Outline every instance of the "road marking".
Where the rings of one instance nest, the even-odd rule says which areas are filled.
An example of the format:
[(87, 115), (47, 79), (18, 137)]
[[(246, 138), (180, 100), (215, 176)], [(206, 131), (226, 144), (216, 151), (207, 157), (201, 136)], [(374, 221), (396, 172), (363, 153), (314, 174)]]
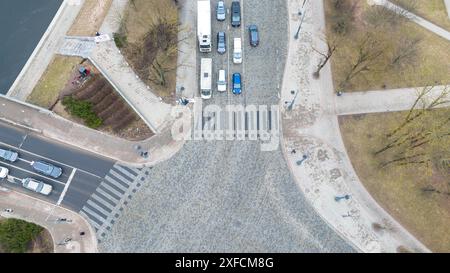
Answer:
[(95, 221), (90, 218), (92, 217), (90, 217), (83, 211), (78, 212), (87, 219), (90, 224), (92, 224), (98, 231), (100, 228), (100, 224), (99, 224)]
[[(111, 201), (112, 203), (116, 203), (120, 201), (120, 196), (122, 195), (118, 196), (113, 196), (113, 195), (106, 192), (99, 187), (98, 187), (96, 191), (97, 192), (105, 197), (106, 197), (106, 199)], [(101, 198), (100, 195), (99, 197)]]
[[(14, 149), (18, 149), (22, 152), (41, 158), (54, 163), (67, 167), (71, 169), (75, 169), (75, 167), (46, 157), (32, 152), (27, 150), (23, 149), (17, 147), (0, 141), (0, 144)], [(97, 178), (101, 179), (103, 178), (99, 176), (91, 173), (87, 171), (80, 169), (76, 169), (79, 171), (89, 175)]]
[(101, 204), (107, 207), (112, 211), (114, 210), (116, 206), (111, 204), (108, 200), (108, 199), (100, 197), (98, 194), (99, 193), (95, 193), (91, 195), (91, 199), (96, 201)]
[(135, 179), (136, 175), (134, 175), (121, 166), (117, 164), (113, 166), (113, 170), (114, 168), (116, 169), (123, 174), (127, 176), (133, 180)]
[(28, 136), (28, 134), (26, 134), (23, 138), (21, 143), (20, 144), (18, 148), (19, 148), (19, 151), (26, 140)]
[(84, 206), (82, 210), (86, 213), (87, 213), (101, 222), (105, 222), (107, 219), (108, 215), (103, 215), (105, 216), (99, 215), (103, 213), (100, 212), (98, 213), (89, 208), (85, 206)]
[(59, 206), (63, 200), (70, 185), (77, 170), (78, 169), (74, 168), (71, 173), (67, 182), (65, 185), (65, 186), (62, 193), (61, 194), (59, 199), (57, 203), (57, 206)]
[(65, 183), (59, 181), (45, 176), (38, 173), (33, 172), (10, 164), (5, 162), (2, 162), (0, 163), (8, 166), (14, 169), (17, 169), (33, 175), (39, 176), (40, 177), (51, 181), (62, 185), (65, 185)]
[(109, 185), (105, 182), (103, 182), (99, 185), (102, 186), (107, 190), (111, 192), (113, 194), (119, 197), (123, 196), (125, 193), (126, 192), (122, 192), (122, 193), (117, 190)]
[(32, 161), (29, 161), (25, 159), (19, 157), (18, 160), (25, 162), (31, 165)]
[(107, 216), (112, 213), (112, 209), (111, 211), (108, 211), (96, 203), (89, 199), (87, 202), (87, 206), (88, 205), (93, 208), (95, 209), (106, 216)]
[(126, 192), (126, 191), (128, 187), (126, 187), (122, 184), (111, 177), (110, 176), (106, 176), (105, 179), (106, 180), (110, 183), (109, 184), (116, 186), (116, 187), (124, 192)]

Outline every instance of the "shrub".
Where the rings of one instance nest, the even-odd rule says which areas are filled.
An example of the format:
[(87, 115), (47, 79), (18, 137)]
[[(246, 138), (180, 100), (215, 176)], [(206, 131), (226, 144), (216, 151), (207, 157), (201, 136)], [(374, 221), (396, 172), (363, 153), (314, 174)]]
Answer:
[(70, 114), (80, 118), (84, 120), (85, 124), (89, 127), (95, 129), (101, 126), (103, 122), (101, 118), (99, 118), (93, 110), (93, 105), (89, 102), (75, 99), (71, 96), (65, 96), (62, 102), (66, 109)]
[(113, 35), (114, 41), (116, 45), (119, 49), (125, 47), (127, 44), (127, 39), (126, 35), (125, 35), (118, 33), (114, 33)]
[(0, 223), (0, 243), (2, 247), (6, 252), (11, 253), (22, 253), (26, 252), (28, 243), (34, 239), (42, 232), (43, 228), (39, 226), (22, 220), (14, 219), (8, 219)]

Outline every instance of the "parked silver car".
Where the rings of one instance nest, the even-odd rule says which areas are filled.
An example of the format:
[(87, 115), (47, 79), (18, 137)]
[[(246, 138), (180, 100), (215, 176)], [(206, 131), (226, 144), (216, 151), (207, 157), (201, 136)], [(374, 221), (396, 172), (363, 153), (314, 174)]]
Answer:
[(218, 1), (216, 9), (216, 16), (218, 21), (224, 21), (226, 18), (226, 10), (225, 6), (224, 1), (220, 0), (221, 1)]
[(225, 32), (218, 32), (217, 37), (217, 50), (219, 54), (224, 54), (226, 51), (226, 36)]
[(48, 195), (50, 194), (52, 190), (52, 186), (44, 183), (40, 181), (30, 178), (26, 178), (22, 180), (22, 184), (24, 188), (28, 189), (37, 193), (43, 194), (44, 195)]
[(18, 158), (18, 154), (19, 153), (8, 150), (0, 149), (0, 159), (7, 160), (5, 161), (15, 162)]
[(37, 172), (51, 177), (56, 178), (60, 177), (62, 173), (62, 169), (51, 164), (43, 161), (32, 161), (31, 164), (32, 168)]

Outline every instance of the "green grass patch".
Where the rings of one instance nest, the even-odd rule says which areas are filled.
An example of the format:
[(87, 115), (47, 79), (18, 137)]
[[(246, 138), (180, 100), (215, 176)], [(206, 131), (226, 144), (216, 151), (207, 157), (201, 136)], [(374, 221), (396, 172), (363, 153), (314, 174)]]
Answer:
[(43, 230), (43, 228), (37, 225), (22, 220), (16, 219), (7, 219), (0, 222), (0, 244), (3, 250), (7, 253), (25, 253), (27, 250), (28, 244), (40, 234)]
[(101, 126), (103, 121), (97, 115), (93, 110), (93, 106), (92, 103), (81, 100), (76, 100), (71, 96), (67, 96), (63, 99), (62, 103), (66, 108), (66, 109), (70, 114), (83, 119), (84, 123), (89, 127), (95, 129)]
[(70, 79), (72, 72), (76, 67), (83, 59), (76, 57), (68, 57), (64, 56), (56, 55), (53, 60), (47, 68), (40, 80), (31, 93), (28, 97), (26, 101), (32, 104), (48, 109), (58, 100), (60, 92), (63, 90), (67, 83)]

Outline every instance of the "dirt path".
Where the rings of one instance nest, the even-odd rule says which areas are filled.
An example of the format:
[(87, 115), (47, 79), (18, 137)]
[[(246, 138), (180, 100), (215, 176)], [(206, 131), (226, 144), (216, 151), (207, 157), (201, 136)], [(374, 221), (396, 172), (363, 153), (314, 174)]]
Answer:
[(67, 35), (72, 36), (94, 36), (99, 29), (103, 22), (104, 18), (105, 18), (112, 3), (112, 0), (86, 0), (72, 27), (68, 31)]

